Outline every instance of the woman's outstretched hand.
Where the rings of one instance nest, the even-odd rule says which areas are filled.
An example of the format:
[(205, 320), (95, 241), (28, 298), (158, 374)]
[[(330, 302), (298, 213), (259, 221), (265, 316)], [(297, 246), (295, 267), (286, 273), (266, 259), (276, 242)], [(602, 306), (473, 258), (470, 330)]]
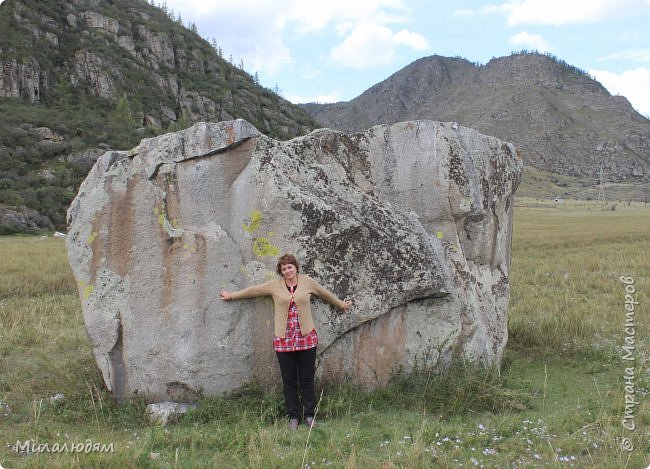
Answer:
[(220, 293), (220, 299), (228, 301), (233, 299), (230, 292), (223, 290)]
[(348, 299), (345, 299), (344, 301), (344, 305), (343, 310), (347, 312), (351, 306), (352, 305), (352, 301)]

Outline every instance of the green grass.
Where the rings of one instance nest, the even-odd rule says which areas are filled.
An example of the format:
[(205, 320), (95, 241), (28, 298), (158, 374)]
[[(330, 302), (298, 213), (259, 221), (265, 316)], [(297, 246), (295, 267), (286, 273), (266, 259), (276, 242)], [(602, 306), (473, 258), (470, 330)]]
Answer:
[(553, 353), (559, 348), (605, 345), (621, 334), (622, 306), (624, 286), (618, 278), (622, 275), (633, 275), (637, 280), (637, 288), (641, 294), (648, 291), (648, 278), (643, 276), (650, 264), (650, 232), (649, 209), (627, 208), (606, 211), (596, 208), (586, 210), (570, 205), (560, 208), (518, 210), (514, 221), (510, 319), (509, 330), (511, 347), (528, 349), (532, 347), (538, 352)]
[[(84, 329), (79, 302), (62, 240), (24, 237), (0, 237), (0, 379), (0, 464), (4, 467), (327, 467), (561, 467), (646, 468), (650, 462), (650, 428), (648, 363), (641, 360), (650, 351), (647, 309), (650, 263), (650, 208), (621, 206), (614, 210), (570, 203), (554, 208), (515, 208), (508, 345), (501, 369), (474, 369), (459, 363), (440, 377), (424, 366), (409, 374), (398, 373), (385, 389), (368, 392), (346, 382), (318, 388), (320, 426), (310, 433), (306, 427), (289, 433), (282, 417), (282, 397), (277, 391), (267, 393), (254, 385), (225, 397), (206, 397), (181, 420), (162, 428), (148, 423), (144, 414), (145, 401), (135, 398), (117, 404), (104, 389)], [(621, 275), (634, 276), (639, 307), (636, 314), (635, 431), (624, 430), (620, 421), (625, 411), (624, 371), (631, 364), (620, 359), (625, 332), (624, 285), (618, 280)], [(17, 440), (41, 443), (112, 443), (115, 453), (73, 453), (18, 455), (10, 448)], [(621, 438), (628, 437), (635, 448), (630, 452), (621, 449)], [(62, 402), (49, 400), (56, 392), (66, 395)]]

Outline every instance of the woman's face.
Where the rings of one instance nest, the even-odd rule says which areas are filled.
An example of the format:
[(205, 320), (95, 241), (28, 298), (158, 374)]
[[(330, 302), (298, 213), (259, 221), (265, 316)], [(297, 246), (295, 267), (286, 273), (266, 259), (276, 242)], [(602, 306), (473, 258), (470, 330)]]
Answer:
[(281, 267), (281, 272), (284, 278), (287, 279), (291, 279), (295, 277), (297, 273), (297, 270), (294, 264), (282, 264)]

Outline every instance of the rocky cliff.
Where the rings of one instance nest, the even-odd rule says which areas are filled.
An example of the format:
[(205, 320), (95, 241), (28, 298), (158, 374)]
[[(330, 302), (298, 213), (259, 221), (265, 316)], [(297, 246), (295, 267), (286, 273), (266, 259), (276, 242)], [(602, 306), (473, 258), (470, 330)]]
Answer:
[[(308, 113), (261, 86), (246, 72), (223, 59), (218, 46), (210, 44), (172, 18), (170, 14), (141, 0), (67, 0), (56, 2), (29, 0), (6, 0), (0, 6), (0, 205), (0, 234), (51, 228), (65, 229), (65, 210), (97, 155), (109, 149), (129, 149), (143, 138), (186, 127), (195, 121), (246, 118), (262, 132), (276, 138), (286, 139), (307, 133), (317, 125)], [(37, 130), (45, 128), (58, 139), (53, 140)], [(29, 216), (30, 223), (21, 223), (34, 209), (41, 217)]]
[(650, 121), (635, 111), (624, 97), (610, 95), (602, 85), (578, 69), (547, 55), (522, 53), (494, 59), (485, 65), (473, 64), (464, 59), (433, 56), (419, 59), (349, 102), (303, 105), (323, 126), (347, 131), (358, 130), (380, 123), (388, 123), (411, 119), (428, 119), (456, 121), (461, 124), (515, 143), (521, 150), (526, 163), (541, 169), (564, 175), (593, 178), (602, 163), (609, 182), (636, 182), (647, 183), (650, 179)]
[(313, 123), (303, 111), (255, 84), (251, 76), (224, 60), (207, 42), (143, 0), (71, 0), (50, 4), (33, 0), (7, 0), (2, 7), (2, 40), (1, 45), (0, 96), (21, 98), (32, 103), (50, 103), (65, 92), (81, 93), (115, 102), (124, 95), (138, 102), (137, 121), (142, 126), (164, 127), (184, 116), (189, 121), (243, 117), (253, 122), (264, 132), (283, 138), (304, 134), (313, 128)]
[(218, 299), (218, 289), (237, 290), (275, 277), (274, 266), (280, 253), (295, 252), (305, 272), (341, 297), (349, 296), (355, 304), (346, 315), (313, 298), (312, 303), (319, 336), (319, 376), (327, 381), (349, 378), (368, 387), (382, 386), (397, 368), (410, 369), (416, 362), (442, 368), (457, 357), (494, 365), (500, 361), (507, 339), (508, 282), (514, 194), (523, 166), (513, 145), (452, 123), (418, 121), (379, 126), (352, 135), (325, 129), (283, 143), (265, 136), (242, 120), (214, 124), (200, 123), (184, 131), (144, 140), (130, 152), (108, 152), (99, 158), (69, 209), (68, 257), (78, 284), (84, 319), (96, 359), (108, 387), (118, 398), (136, 391), (157, 399), (187, 399), (200, 393), (221, 394), (254, 380), (270, 384), (280, 377), (271, 343), (273, 334), (272, 306), (267, 299), (225, 302)]

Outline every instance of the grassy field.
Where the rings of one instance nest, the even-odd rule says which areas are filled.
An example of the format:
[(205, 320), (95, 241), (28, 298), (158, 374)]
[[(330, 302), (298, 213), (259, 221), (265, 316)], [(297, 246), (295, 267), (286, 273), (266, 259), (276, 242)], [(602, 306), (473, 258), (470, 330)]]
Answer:
[[(266, 394), (253, 387), (224, 398), (206, 398), (179, 422), (163, 427), (148, 424), (144, 416), (144, 402), (134, 399), (118, 405), (103, 388), (84, 329), (78, 298), (61, 239), (25, 237), (0, 237), (0, 465), (4, 468), (26, 467), (243, 467), (552, 467), (645, 468), (650, 465), (649, 356), (650, 350), (648, 304), (650, 261), (650, 207), (619, 205), (605, 209), (593, 204), (569, 203), (553, 208), (532, 208), (532, 204), (515, 208), (508, 346), (501, 369), (470, 372), (460, 364), (444, 376), (433, 376), (424, 368), (406, 376), (398, 374), (387, 388), (370, 394), (345, 383), (323, 389), (318, 414), (322, 425), (310, 432), (304, 427), (295, 432), (286, 431), (280, 393)], [(74, 447), (76, 452), (19, 454), (15, 443), (28, 440), (41, 444)], [(634, 278), (635, 322), (626, 329), (625, 289), (621, 276)], [(625, 338), (634, 337), (634, 353), (624, 360)], [(89, 449), (112, 445), (114, 452), (77, 452), (88, 444)], [(627, 406), (629, 431), (623, 425), (626, 397), (639, 403)]]

